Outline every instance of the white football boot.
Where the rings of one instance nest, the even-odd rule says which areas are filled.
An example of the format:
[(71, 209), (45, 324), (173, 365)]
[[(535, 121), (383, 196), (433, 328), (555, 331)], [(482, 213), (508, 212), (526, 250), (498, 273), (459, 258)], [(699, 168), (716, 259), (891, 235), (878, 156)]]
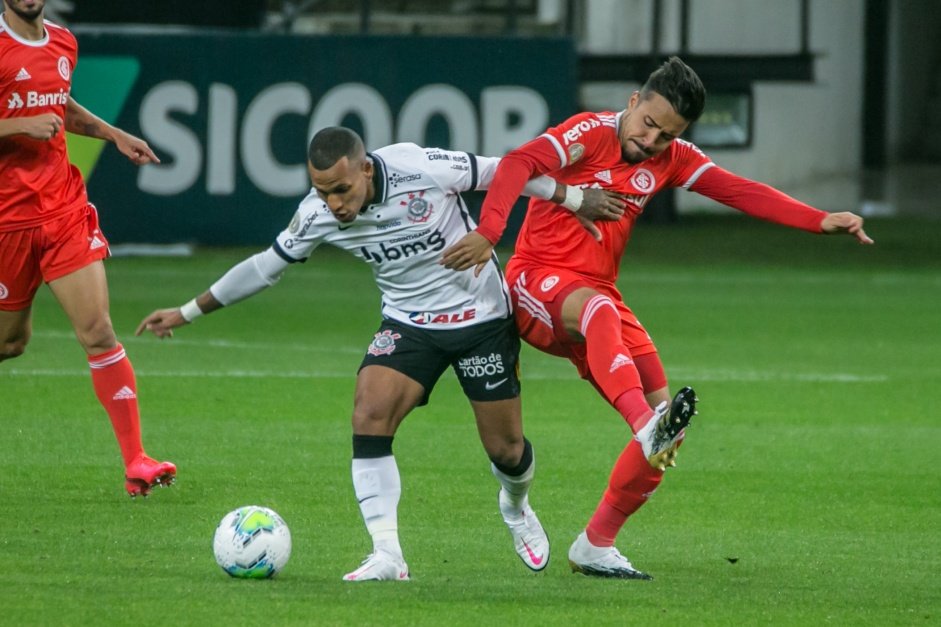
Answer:
[(634, 568), (630, 561), (614, 547), (598, 547), (591, 544), (583, 530), (569, 549), (569, 563), (573, 572), (580, 573), (589, 576), (609, 578), (650, 580), (651, 576)]
[(400, 581), (410, 580), (408, 568), (402, 557), (381, 549), (377, 549), (364, 560), (359, 568), (343, 576), (343, 580), (356, 582), (365, 581), (395, 580)]
[(641, 445), (645, 456), (652, 467), (665, 470), (667, 466), (675, 466), (676, 451), (685, 434), (685, 429), (696, 412), (697, 397), (693, 389), (687, 386), (681, 389), (674, 398), (668, 409), (666, 402), (661, 402), (654, 410), (654, 415), (643, 428), (636, 433), (635, 438)]
[(524, 503), (521, 514), (515, 515), (508, 513), (509, 506), (505, 491), (501, 488), (498, 497), (501, 513), (513, 540), (516, 552), (525, 565), (533, 571), (541, 571), (548, 565), (550, 554), (550, 547), (549, 540), (538, 518), (528, 503), (528, 498)]

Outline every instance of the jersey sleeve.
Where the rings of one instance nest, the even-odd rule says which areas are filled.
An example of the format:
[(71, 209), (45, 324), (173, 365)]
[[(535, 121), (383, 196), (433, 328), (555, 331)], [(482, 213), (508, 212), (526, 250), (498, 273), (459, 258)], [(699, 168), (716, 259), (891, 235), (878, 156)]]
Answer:
[(430, 177), (436, 187), (448, 193), (459, 193), (477, 189), (479, 178), (479, 158), (470, 153), (430, 147), (424, 148), (414, 145), (416, 164), (420, 164), (419, 168)]
[(676, 167), (673, 176), (673, 186), (689, 190), (696, 182), (702, 174), (711, 168), (716, 166), (707, 155), (693, 143), (680, 139), (675, 139), (671, 147), (673, 154), (672, 159)]
[(301, 202), (290, 223), (276, 238), (271, 248), (288, 263), (304, 262), (323, 241), (325, 234), (329, 231), (322, 225), (323, 217), (330, 212), (313, 188), (308, 195)]
[(561, 168), (555, 148), (543, 135), (508, 153), (500, 160), (482, 205), (477, 231), (493, 244), (497, 243), (505, 230), (510, 211), (531, 178)]
[(799, 201), (768, 185), (747, 179), (716, 166), (702, 173), (692, 184), (689, 189), (754, 217), (787, 226), (817, 233), (822, 233), (821, 224), (827, 213)]
[(596, 152), (597, 147), (610, 133), (615, 123), (614, 116), (585, 112), (571, 117), (561, 124), (551, 128), (538, 137), (506, 155), (502, 160), (482, 206), (479, 224), (477, 231), (493, 244), (497, 243), (505, 230), (510, 211), (528, 181), (536, 176), (561, 170)]

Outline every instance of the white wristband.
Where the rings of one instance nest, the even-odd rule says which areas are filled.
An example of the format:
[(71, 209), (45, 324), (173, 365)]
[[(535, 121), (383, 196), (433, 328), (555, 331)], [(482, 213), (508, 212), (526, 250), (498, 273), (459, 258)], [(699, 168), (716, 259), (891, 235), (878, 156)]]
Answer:
[(581, 207), (584, 195), (583, 191), (580, 187), (570, 186), (566, 186), (566, 195), (565, 199), (562, 203), (562, 206), (573, 212), (577, 213)]
[(186, 322), (191, 322), (196, 318), (200, 316), (204, 313), (199, 307), (195, 298), (180, 307), (180, 313)]

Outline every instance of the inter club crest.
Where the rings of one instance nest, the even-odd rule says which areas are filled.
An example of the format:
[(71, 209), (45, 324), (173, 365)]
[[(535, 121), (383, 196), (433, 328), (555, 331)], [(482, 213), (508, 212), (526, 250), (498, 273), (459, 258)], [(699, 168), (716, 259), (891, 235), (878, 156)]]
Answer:
[(386, 329), (379, 333), (376, 333), (368, 349), (369, 354), (376, 356), (391, 354), (396, 349), (395, 340), (400, 339), (401, 335), (390, 330)]
[(57, 63), (57, 68), (60, 75), (64, 80), (69, 80), (71, 73), (71, 67), (68, 59), (64, 56), (60, 56)]
[(416, 193), (409, 193), (407, 201), (401, 201), (399, 205), (407, 207), (407, 216), (409, 221), (415, 223), (423, 223), (428, 221), (433, 211), (433, 205), (424, 198), (425, 190)]
[(641, 168), (636, 171), (631, 177), (630, 181), (637, 191), (646, 194), (652, 192), (656, 185), (656, 180), (653, 174), (649, 170)]

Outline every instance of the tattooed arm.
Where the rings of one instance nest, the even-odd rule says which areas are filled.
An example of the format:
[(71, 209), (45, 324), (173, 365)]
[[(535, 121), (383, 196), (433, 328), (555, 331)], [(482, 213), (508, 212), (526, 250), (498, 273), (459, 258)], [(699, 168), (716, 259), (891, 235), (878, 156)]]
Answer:
[(145, 141), (107, 123), (76, 102), (73, 98), (69, 97), (66, 109), (65, 127), (67, 131), (76, 134), (108, 141), (114, 143), (118, 150), (136, 165), (143, 165), (149, 163), (161, 163), (157, 157)]

